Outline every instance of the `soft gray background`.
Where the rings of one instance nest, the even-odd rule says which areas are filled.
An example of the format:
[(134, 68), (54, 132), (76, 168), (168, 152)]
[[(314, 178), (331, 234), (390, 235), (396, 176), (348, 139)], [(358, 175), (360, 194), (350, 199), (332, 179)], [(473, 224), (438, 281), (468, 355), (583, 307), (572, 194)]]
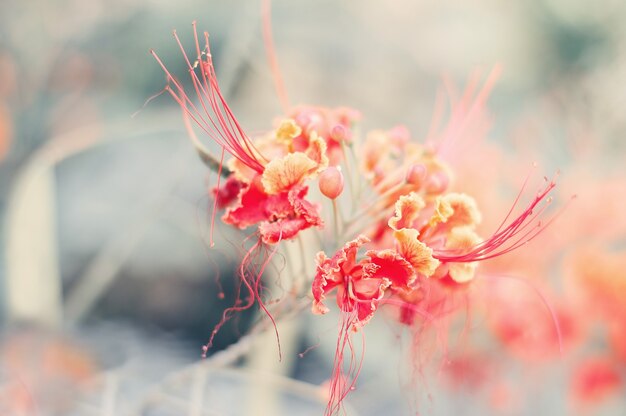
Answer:
[[(0, 165), (0, 283), (20, 277), (8, 273), (7, 239), (18, 232), (38, 240), (38, 223), (21, 222), (25, 228), (16, 231), (7, 210), (29, 171), (44, 164), (53, 183), (51, 198), (34, 199), (29, 208), (49, 214), (45, 237), (53, 241), (53, 260), (44, 276), (61, 281), (62, 300), (67, 302), (83, 279), (108, 273), (111, 278), (79, 317), (46, 324), (65, 329), (92, 347), (106, 368), (118, 366), (113, 349), (131, 362), (123, 376), (135, 387), (117, 390), (119, 404), (135, 401), (159, 378), (198, 358), (198, 352), (224, 304), (217, 301), (213, 270), (220, 266), (225, 277), (236, 260), (228, 247), (212, 254), (206, 249), (208, 176), (186, 139), (178, 107), (164, 94), (131, 118), (148, 97), (162, 90), (166, 78), (147, 51), (153, 47), (175, 73), (184, 74), (183, 62), (170, 32), (173, 27), (191, 49), (191, 20), (210, 32), (218, 74), (232, 108), (249, 131), (264, 130), (280, 111), (267, 64), (260, 31), (260, 2), (256, 0), (164, 1), (160, 0), (4, 1), (0, 5), (0, 107), (9, 117), (12, 132), (10, 150)], [(605, 159), (600, 169), (611, 171), (623, 160), (626, 88), (626, 2), (614, 0), (596, 2), (556, 0), (501, 1), (277, 1), (273, 3), (274, 39), (291, 102), (354, 106), (364, 113), (364, 129), (405, 123), (418, 136), (427, 130), (436, 91), (444, 74), (460, 86), (474, 69), (486, 74), (495, 64), (503, 65), (503, 75), (489, 102), (495, 116), (492, 139), (505, 142), (522, 120), (534, 126), (532, 142), (538, 159), (550, 167), (568, 167), (568, 136), (572, 130), (592, 131)], [(361, 415), (407, 414), (410, 403), (423, 414), (486, 414), (491, 410), (480, 397), (440, 391), (434, 380), (416, 395), (396, 386), (403, 353), (390, 348), (398, 342), (382, 319), (369, 329), (368, 352), (360, 388), (350, 398)], [(530, 390), (522, 414), (568, 414), (565, 371), (557, 365), (540, 371), (547, 389)], [(317, 384), (327, 377), (333, 345), (331, 341), (300, 360), (297, 377)], [(304, 349), (330, 330), (317, 327), (301, 341)], [(14, 316), (5, 301), (2, 324), (9, 338)], [(219, 339), (219, 347), (233, 341), (238, 333), (232, 328)], [(607, 414), (623, 414), (619, 402), (606, 408)], [(221, 237), (235, 242), (237, 237), (226, 229), (219, 229)], [(520, 365), (511, 363), (510, 376), (515, 378)], [(42, 261), (35, 251), (25, 263)], [(217, 258), (228, 260), (217, 267)]]

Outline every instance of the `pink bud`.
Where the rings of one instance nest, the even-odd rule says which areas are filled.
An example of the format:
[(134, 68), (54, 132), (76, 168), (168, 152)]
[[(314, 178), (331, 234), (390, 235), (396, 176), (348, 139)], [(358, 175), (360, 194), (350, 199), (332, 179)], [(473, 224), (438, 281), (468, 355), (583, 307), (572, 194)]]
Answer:
[(338, 142), (345, 141), (349, 141), (350, 137), (349, 136), (349, 132), (347, 128), (340, 124), (334, 126), (331, 130), (330, 135), (331, 138)]
[(391, 129), (388, 134), (394, 145), (398, 147), (402, 147), (406, 145), (406, 143), (410, 141), (410, 133), (407, 127), (402, 125), (398, 125)]
[(319, 188), (322, 194), (330, 199), (335, 199), (342, 193), (344, 186), (344, 180), (343, 175), (337, 167), (331, 166), (326, 169), (320, 174), (319, 181)]
[(427, 173), (427, 169), (425, 165), (421, 164), (413, 164), (409, 166), (407, 171), (406, 178), (405, 177), (406, 182), (412, 185), (420, 185), (423, 183)]
[(311, 121), (311, 117), (309, 113), (307, 112), (303, 112), (298, 114), (295, 116), (295, 121), (302, 129), (306, 129), (308, 125), (309, 125)]
[(439, 194), (444, 192), (448, 188), (449, 182), (449, 178), (447, 174), (443, 171), (439, 171), (434, 173), (428, 177), (426, 185), (426, 192), (433, 194)]

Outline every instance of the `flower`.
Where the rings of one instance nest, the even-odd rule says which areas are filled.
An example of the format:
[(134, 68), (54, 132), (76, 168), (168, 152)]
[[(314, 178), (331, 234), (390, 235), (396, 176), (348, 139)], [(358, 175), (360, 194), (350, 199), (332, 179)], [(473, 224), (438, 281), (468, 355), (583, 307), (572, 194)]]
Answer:
[(242, 229), (252, 225), (257, 225), (262, 241), (267, 244), (275, 244), (284, 239), (293, 238), (298, 232), (313, 226), (322, 226), (323, 222), (318, 213), (318, 207), (305, 199), (309, 188), (305, 186), (298, 186), (269, 196), (264, 190), (261, 182), (258, 178), (250, 184), (241, 184), (242, 189), (236, 203), (227, 209), (223, 219), (226, 224), (230, 224)]
[(323, 303), (327, 294), (337, 288), (336, 298), (338, 306), (343, 313), (354, 314), (351, 324), (352, 330), (357, 330), (370, 320), (377, 308), (379, 302), (383, 297), (387, 289), (395, 291), (409, 291), (416, 275), (410, 263), (399, 254), (392, 250), (367, 251), (366, 258), (357, 261), (357, 251), (370, 240), (364, 236), (360, 236), (345, 244), (332, 258), (328, 258), (322, 251), (317, 254), (317, 271), (312, 284), (312, 290), (314, 299), (312, 309), (315, 314), (324, 314), (328, 312), (328, 308)]
[[(454, 312), (458, 305), (454, 294), (470, 286), (476, 276), (479, 262), (509, 253), (534, 239), (552, 220), (542, 223), (539, 219), (549, 204), (555, 181), (549, 181), (517, 216), (510, 219), (522, 195), (525, 185), (500, 225), (489, 237), (483, 238), (477, 230), (483, 218), (477, 203), (471, 195), (455, 188), (454, 169), (444, 159), (452, 140), (463, 135), (462, 126), (473, 126), (472, 114), (480, 115), (492, 76), (475, 99), (462, 107), (475, 108), (473, 114), (455, 111), (439, 143), (414, 141), (407, 127), (397, 126), (387, 130), (372, 130), (363, 141), (352, 128), (361, 116), (357, 111), (345, 107), (333, 108), (306, 105), (288, 108), (268, 132), (254, 137), (247, 135), (229, 107), (219, 88), (211, 56), (208, 34), (204, 34), (205, 46), (201, 50), (194, 22), (196, 58), (192, 63), (174, 33), (187, 64), (198, 103), (192, 100), (154, 52), (154, 56), (168, 77), (167, 90), (180, 105), (192, 137), (191, 121), (223, 150), (219, 160), (201, 149), (203, 158), (218, 172), (213, 217), (218, 209), (225, 210), (221, 221), (242, 230), (252, 228), (257, 240), (243, 258), (238, 278), (249, 295), (246, 303), (238, 301), (224, 312), (223, 317), (212, 333), (209, 347), (216, 332), (233, 313), (249, 308), (256, 303), (274, 320), (261, 295), (263, 273), (283, 241), (296, 238), (306, 230), (319, 231), (318, 237), (334, 254), (329, 258), (323, 250), (317, 253), (315, 270), (311, 280), (312, 312), (321, 316), (330, 311), (326, 301), (332, 295), (342, 315), (331, 379), (327, 414), (334, 413), (354, 384), (359, 372), (351, 336), (362, 330), (380, 307), (389, 304), (399, 312), (396, 317), (401, 324), (414, 327), (419, 325), (418, 315), (430, 320)], [(327, 210), (332, 210), (332, 230), (324, 229)], [(288, 103), (282, 83), (276, 81), (283, 104)], [(273, 47), (269, 45), (275, 77), (279, 81)], [(356, 208), (348, 213), (342, 210), (339, 198)], [(350, 350), (348, 372), (344, 374), (346, 348)], [(224, 165), (224, 154), (231, 155)], [(226, 176), (222, 184), (218, 176)], [(351, 192), (343, 192), (345, 184)], [(464, 99), (472, 100), (469, 92)]]

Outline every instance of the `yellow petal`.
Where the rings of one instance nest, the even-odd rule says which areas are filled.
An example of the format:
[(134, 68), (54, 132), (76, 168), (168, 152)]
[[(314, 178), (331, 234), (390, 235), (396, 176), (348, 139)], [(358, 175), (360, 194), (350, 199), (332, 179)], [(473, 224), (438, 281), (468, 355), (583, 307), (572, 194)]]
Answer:
[(433, 214), (429, 222), (429, 226), (434, 226), (438, 224), (447, 222), (450, 217), (454, 212), (448, 201), (442, 197), (438, 197), (435, 202), (435, 209)]
[(317, 169), (317, 163), (302, 152), (290, 153), (283, 157), (270, 161), (267, 165), (262, 175), (262, 183), (267, 194), (276, 194), (287, 190), (296, 185), (301, 183)]
[(436, 199), (435, 211), (429, 223), (433, 226), (444, 222), (450, 229), (457, 227), (464, 227), (466, 226), (473, 227), (480, 223), (482, 219), (475, 200), (471, 197), (465, 194), (455, 193), (450, 193)]
[(327, 150), (327, 145), (325, 140), (317, 135), (314, 131), (309, 138), (309, 145), (306, 151), (306, 155), (311, 159), (317, 163), (317, 168), (316, 166), (315, 173), (320, 172), (328, 167), (329, 163), (329, 160), (326, 154)]
[(477, 262), (471, 263), (450, 263), (448, 266), (448, 272), (450, 276), (455, 282), (460, 283), (466, 283), (470, 281), (474, 278), (477, 265)]
[[(461, 253), (471, 249), (480, 242), (480, 237), (469, 227), (457, 227), (452, 229), (448, 236), (446, 243), (446, 248), (450, 250), (457, 250)], [(453, 262), (449, 264), (449, 273), (451, 278), (458, 283), (465, 283), (473, 279), (475, 275), (475, 272), (478, 262), (469, 262), (455, 263)]]
[(418, 239), (419, 232), (417, 230), (405, 228), (394, 232), (394, 236), (398, 244), (398, 252), (412, 265), (416, 272), (428, 277), (432, 275), (440, 264), (439, 260), (432, 257), (433, 250)]
[(299, 136), (302, 132), (301, 128), (296, 124), (294, 120), (290, 119), (283, 120), (276, 131), (276, 141), (277, 141), (290, 147), (294, 138)]
[(388, 225), (394, 230), (398, 230), (404, 228), (411, 228), (412, 224), (418, 216), (420, 211), (426, 206), (425, 202), (421, 196), (414, 192), (412, 192), (407, 195), (404, 195), (399, 198), (395, 205), (395, 215), (388, 221)]

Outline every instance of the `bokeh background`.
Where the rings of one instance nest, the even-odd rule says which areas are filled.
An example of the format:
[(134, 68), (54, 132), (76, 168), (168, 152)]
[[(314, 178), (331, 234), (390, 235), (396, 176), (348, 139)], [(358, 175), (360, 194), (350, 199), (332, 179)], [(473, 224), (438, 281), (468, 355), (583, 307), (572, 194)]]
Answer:
[[(165, 87), (165, 76), (148, 51), (153, 47), (174, 73), (185, 75), (184, 62), (170, 32), (174, 27), (191, 50), (191, 21), (210, 32), (219, 81), (240, 122), (251, 132), (266, 130), (281, 112), (262, 42), (260, 0), (4, 1), (0, 3), (0, 326), (0, 413), (22, 415), (251, 414), (237, 405), (263, 391), (258, 385), (290, 391), (290, 401), (317, 414), (322, 389), (315, 388), (329, 376), (336, 330), (305, 315), (291, 322), (292, 359), (277, 365), (244, 360), (248, 365), (295, 378), (314, 386), (199, 369), (200, 349), (233, 295), (228, 276), (238, 264), (237, 233), (218, 226), (217, 233), (224, 244), (211, 250), (207, 246), (209, 191), (212, 180), (187, 139), (178, 106), (165, 94), (143, 104)], [(405, 124), (417, 138), (426, 134), (437, 98), (448, 84), (462, 88), (498, 66), (503, 70), (488, 102), (490, 130), (486, 144), (464, 153), (462, 162), (483, 205), (507, 206), (490, 199), (489, 189), (500, 181), (514, 191), (532, 162), (537, 162), (548, 176), (559, 168), (562, 205), (574, 194), (578, 196), (528, 256), (517, 257), (519, 274), (537, 282), (554, 303), (577, 312), (562, 315), (585, 327), (566, 354), (531, 360), (505, 342), (481, 334), (456, 368), (460, 373), (451, 384), (439, 366), (411, 382), (402, 372), (406, 359), (397, 330), (383, 317), (368, 327), (368, 353), (358, 389), (350, 397), (351, 414), (371, 415), (384, 414), (626, 414), (626, 320), (600, 305), (626, 300), (626, 140), (626, 2), (615, 0), (590, 2), (569, 0), (495, 1), (273, 1), (274, 42), (291, 102), (359, 108), (363, 115), (362, 130)], [(238, 340), (258, 317), (250, 312), (233, 321), (218, 337), (215, 352)], [(549, 325), (549, 316), (531, 310), (522, 341), (538, 344), (533, 327)], [(490, 332), (481, 317), (472, 326), (477, 334)], [(317, 346), (302, 358), (296, 353)]]

